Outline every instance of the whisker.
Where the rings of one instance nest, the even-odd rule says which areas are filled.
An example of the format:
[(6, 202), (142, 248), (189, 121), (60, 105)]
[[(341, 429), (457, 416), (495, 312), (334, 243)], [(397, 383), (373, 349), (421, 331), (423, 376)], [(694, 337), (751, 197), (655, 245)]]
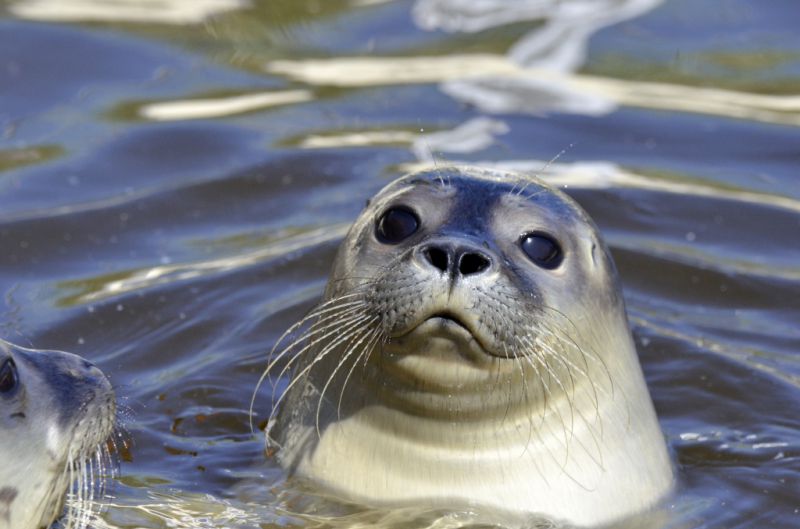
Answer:
[[(594, 362), (602, 368), (609, 383), (612, 397), (614, 393), (614, 382), (609, 369), (602, 357), (592, 350), (588, 353), (576, 343), (575, 338), (565, 333), (554, 326), (549, 332), (560, 335), (564, 340), (569, 342), (580, 352), (588, 371), (588, 361), (590, 360)], [(543, 306), (542, 308), (561, 317), (562, 323), (566, 323), (571, 328), (575, 335), (580, 337), (581, 333), (577, 326), (566, 314), (559, 310), (549, 306)]]
[[(599, 412), (599, 404), (595, 382), (588, 374), (569, 361), (568, 356), (564, 351), (557, 351), (554, 346), (543, 341), (537, 336), (534, 341), (548, 356), (560, 362), (569, 375), (572, 383), (572, 401), (566, 394), (570, 407), (571, 418), (569, 442), (575, 442), (600, 468), (604, 467), (600, 440), (592, 426), (592, 422), (587, 419), (580, 407), (576, 406), (575, 381), (571, 371), (573, 367), (577, 369), (591, 389), (593, 397), (593, 402), (596, 412), (596, 421), (600, 426), (602, 433), (602, 423)], [(594, 451), (585, 445), (580, 436), (574, 436), (575, 420), (575, 413), (586, 427), (594, 445)], [(560, 379), (553, 373), (557, 384), (560, 384)], [(566, 345), (563, 341), (557, 341), (560, 346)], [(562, 384), (561, 389), (566, 393), (566, 389)], [(555, 334), (548, 333), (552, 336), (557, 338)], [(525, 337), (530, 341), (530, 336)]]
[[(362, 314), (358, 311), (346, 317), (332, 322), (328, 322), (323, 326), (314, 330), (310, 330), (299, 337), (292, 345), (306, 343), (301, 349), (295, 352), (293, 356), (280, 371), (275, 379), (279, 380), (282, 379), (292, 367), (292, 366), (302, 355), (311, 350), (316, 345), (332, 335), (337, 335), (341, 333), (343, 327), (361, 318)], [(274, 362), (267, 366), (267, 370), (268, 374), (275, 364)], [(322, 336), (317, 336), (320, 332)]]
[[(342, 329), (343, 335), (325, 347), (332, 349), (336, 347), (349, 338), (349, 340), (345, 346), (347, 351), (343, 357), (337, 363), (324, 385), (319, 397), (317, 406), (315, 422), (318, 437), (320, 436), (319, 419), (321, 408), (326, 391), (341, 366), (354, 352), (351, 348), (351, 344), (360, 336), (362, 330), (369, 327), (370, 323), (374, 323), (378, 318), (375, 316), (371, 317), (364, 315), (361, 319), (357, 320), (352, 326)], [(346, 333), (354, 329), (356, 329), (349, 337)]]
[(368, 357), (371, 352), (377, 343), (381, 341), (382, 337), (382, 333), (380, 329), (376, 327), (366, 337), (368, 341), (364, 343), (364, 346), (358, 356), (354, 361), (346, 377), (342, 386), (337, 404), (337, 418), (341, 418), (341, 405), (346, 388), (350, 378), (355, 368), (358, 364), (360, 359), (364, 356)]
[[(288, 386), (274, 404), (270, 412), (267, 422), (268, 425), (274, 421), (276, 411), (287, 395), (290, 391), (299, 381), (304, 379), (306, 374), (316, 365), (326, 357), (334, 348), (327, 347), (318, 354), (298, 373), (294, 374)], [(302, 349), (306, 350), (314, 344), (309, 344)], [(314, 341), (315, 344), (325, 337), (322, 337)], [(333, 330), (325, 335), (335, 334)], [(271, 441), (268, 437), (267, 442)]]
[[(538, 361), (551, 380), (554, 380), (557, 385), (566, 393), (566, 392), (560, 380), (555, 374), (552, 369), (537, 352), (534, 345), (529, 340), (527, 336), (515, 337), (519, 340), (529, 345), (533, 354), (527, 355), (524, 357), (533, 365), (534, 360)], [(568, 439), (566, 422), (558, 406), (552, 408), (558, 416), (561, 422), (564, 435), (564, 442), (565, 448), (569, 444)], [(553, 393), (545, 377), (540, 377), (540, 380), (548, 393)]]
[[(291, 326), (287, 331), (283, 333), (271, 350), (268, 364), (258, 380), (252, 395), (249, 408), (249, 419), (251, 432), (254, 432), (252, 417), (256, 398), (260, 387), (269, 375), (276, 364), (292, 351), (295, 346), (303, 341), (311, 333), (315, 332), (320, 328), (315, 326), (320, 324), (340, 321), (340, 317), (356, 314), (363, 304), (360, 300), (344, 303), (339, 306), (331, 306), (334, 301), (354, 297), (354, 294), (339, 297), (321, 304), (318, 308), (312, 310), (310, 314)], [(275, 355), (275, 351), (283, 339), (311, 319), (323, 315), (310, 328), (277, 355)], [(280, 379), (284, 372), (302, 352), (301, 350), (290, 360), (277, 378)]]
[[(574, 147), (574, 143), (570, 143), (568, 146), (563, 149), (548, 161), (544, 165), (534, 176), (537, 178), (548, 169), (554, 163), (562, 156), (567, 152)], [(520, 188), (516, 195), (520, 196), (530, 184), (530, 182), (526, 182), (526, 184)]]

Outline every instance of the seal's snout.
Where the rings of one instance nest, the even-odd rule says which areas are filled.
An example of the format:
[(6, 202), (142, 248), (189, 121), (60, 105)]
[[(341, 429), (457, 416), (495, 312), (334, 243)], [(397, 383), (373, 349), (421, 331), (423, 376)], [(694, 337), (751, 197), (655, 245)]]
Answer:
[(477, 275), (487, 272), (492, 267), (492, 259), (489, 254), (465, 242), (456, 240), (443, 239), (428, 244), (422, 247), (419, 252), (423, 265), (436, 269), (440, 272), (455, 278)]

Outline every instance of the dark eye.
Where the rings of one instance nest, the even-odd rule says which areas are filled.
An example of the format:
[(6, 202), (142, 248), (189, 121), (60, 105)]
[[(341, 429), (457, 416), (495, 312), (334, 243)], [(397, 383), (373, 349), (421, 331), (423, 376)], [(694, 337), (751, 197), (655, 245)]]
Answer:
[(378, 221), (376, 229), (377, 238), (382, 242), (388, 244), (396, 244), (404, 240), (416, 232), (419, 226), (419, 221), (415, 213), (403, 207), (393, 207), (384, 212)]
[(553, 269), (558, 267), (563, 259), (563, 253), (559, 244), (551, 236), (541, 233), (534, 232), (523, 236), (520, 241), (521, 248), (530, 259), (539, 266), (546, 269)]
[(8, 393), (14, 390), (17, 386), (18, 382), (18, 378), (16, 366), (12, 358), (7, 358), (0, 368), (0, 393)]

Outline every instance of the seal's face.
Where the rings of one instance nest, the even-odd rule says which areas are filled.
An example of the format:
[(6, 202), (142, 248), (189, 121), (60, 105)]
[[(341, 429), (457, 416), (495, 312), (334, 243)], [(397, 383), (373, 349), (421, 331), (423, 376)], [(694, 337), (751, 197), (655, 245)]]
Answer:
[[(590, 219), (570, 198), (536, 180), (522, 175), (471, 168), (448, 168), (413, 174), (391, 183), (373, 198), (351, 228), (337, 255), (323, 302), (279, 340), (265, 377), (281, 364), (280, 378), (291, 369), (291, 381), (273, 409), (268, 438), (279, 448), (278, 457), (286, 468), (352, 498), (392, 505), (407, 503), (437, 507), (469, 504), (519, 513), (539, 513), (581, 524), (601, 524), (649, 507), (668, 490), (673, 479), (670, 465), (634, 349), (613, 265)], [(279, 349), (294, 330), (299, 333)]]
[[(96, 467), (109, 457), (104, 441), (110, 436), (114, 425), (115, 411), (114, 393), (104, 375), (90, 363), (75, 355), (54, 351), (37, 351), (24, 349), (0, 340), (0, 529), (36, 529), (49, 525), (60, 513), (68, 486), (76, 479), (79, 483), (71, 509), (78, 510), (67, 517), (77, 524), (76, 518), (89, 515), (93, 484), (89, 483), (101, 476), (91, 474), (107, 470)], [(88, 468), (84, 462), (92, 456), (94, 461)]]
[[(416, 405), (435, 407), (446, 403), (429, 395), (420, 399), (420, 391), (445, 395), (471, 381), (485, 387), (486, 381), (524, 369), (544, 375), (527, 381), (525, 399), (553, 397), (559, 388), (569, 386), (602, 364), (601, 353), (586, 345), (577, 347), (575, 334), (592, 331), (586, 328), (608, 318), (625, 319), (612, 264), (589, 218), (571, 199), (537, 181), (514, 174), (450, 170), (414, 174), (395, 182), (376, 196), (353, 227), (339, 254), (327, 297), (334, 299), (360, 292), (364, 300), (364, 314), (372, 315), (383, 336), (380, 353), (384, 362), (377, 363), (392, 382), (391, 400), (398, 403), (398, 396), (416, 398)], [(494, 413), (493, 404), (509, 406), (509, 390), (491, 394), (480, 388), (481, 398), (475, 402), (484, 413)], [(458, 408), (462, 414), (469, 410), (463, 398)], [(414, 393), (402, 392), (403, 384)]]

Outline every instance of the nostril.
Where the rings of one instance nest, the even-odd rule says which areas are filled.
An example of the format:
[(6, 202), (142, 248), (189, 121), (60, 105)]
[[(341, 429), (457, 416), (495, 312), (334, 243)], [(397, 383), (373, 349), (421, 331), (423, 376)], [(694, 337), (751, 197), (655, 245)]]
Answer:
[(461, 258), (459, 262), (459, 272), (464, 276), (480, 273), (486, 270), (490, 265), (489, 259), (482, 255), (477, 253), (465, 253)]
[(433, 247), (429, 247), (423, 252), (428, 262), (436, 268), (443, 272), (448, 271), (449, 260), (447, 252), (441, 248)]

